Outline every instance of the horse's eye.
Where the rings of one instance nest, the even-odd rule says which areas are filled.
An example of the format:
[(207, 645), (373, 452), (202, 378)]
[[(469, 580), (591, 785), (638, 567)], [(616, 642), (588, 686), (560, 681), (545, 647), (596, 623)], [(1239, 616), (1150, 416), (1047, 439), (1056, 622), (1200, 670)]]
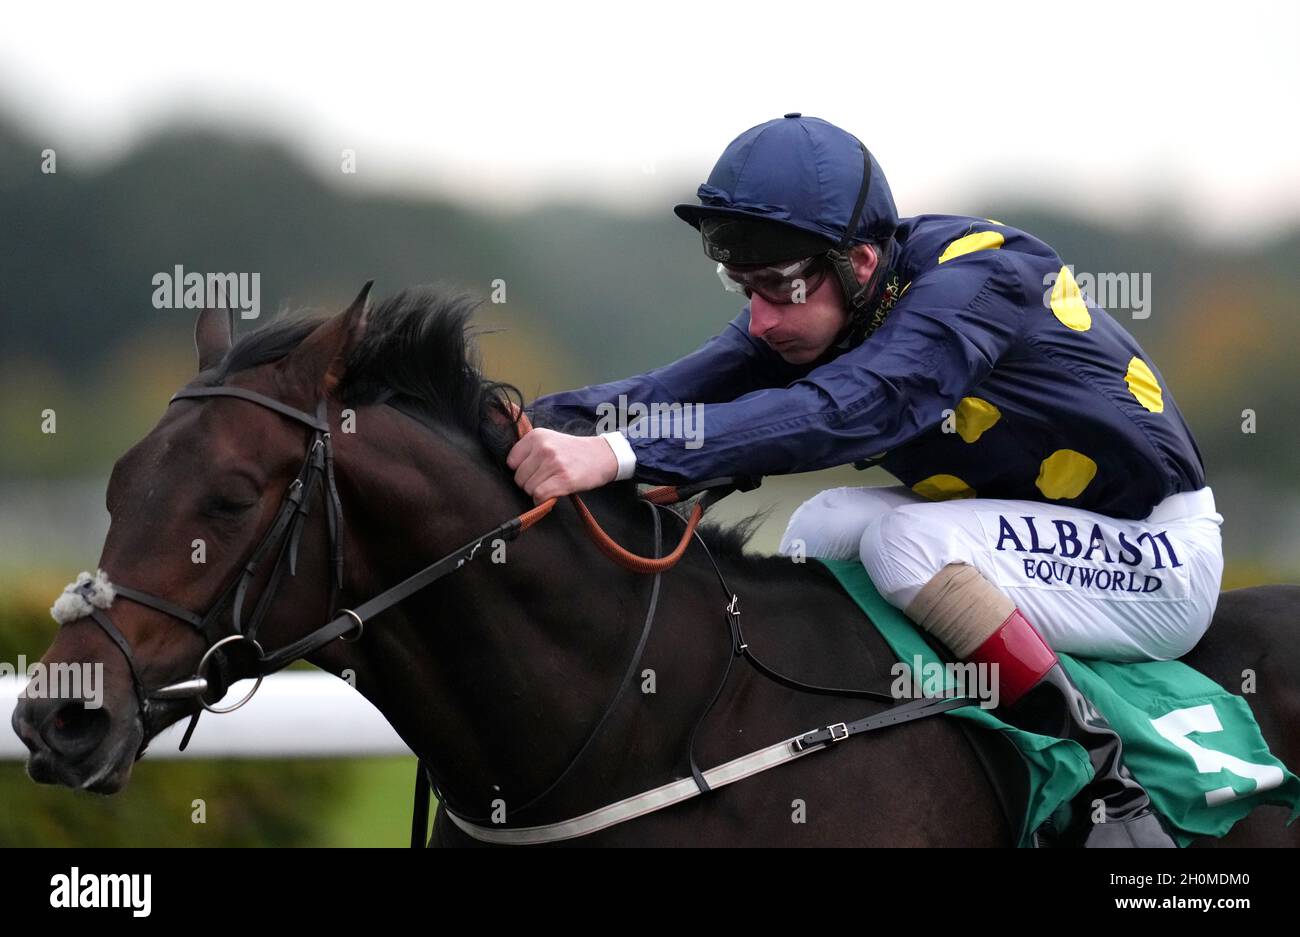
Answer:
[(203, 507), (203, 513), (208, 516), (220, 519), (233, 519), (239, 517), (257, 504), (256, 499), (232, 498), (220, 495), (213, 495), (208, 498)]

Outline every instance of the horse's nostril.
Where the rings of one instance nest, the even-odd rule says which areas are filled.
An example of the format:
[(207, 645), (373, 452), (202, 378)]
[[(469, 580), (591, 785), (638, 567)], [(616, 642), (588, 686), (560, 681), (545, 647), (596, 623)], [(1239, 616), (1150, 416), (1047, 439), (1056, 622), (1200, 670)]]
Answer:
[(35, 728), (31, 720), (30, 707), (25, 699), (20, 698), (11, 717), (10, 724), (13, 731), (30, 751), (36, 751), (37, 747), (35, 739)]
[(107, 733), (110, 721), (109, 715), (102, 707), (93, 709), (86, 707), (83, 701), (69, 701), (60, 706), (47, 720), (41, 731), (42, 736), (51, 749), (66, 757), (74, 759), (93, 751), (99, 744)]

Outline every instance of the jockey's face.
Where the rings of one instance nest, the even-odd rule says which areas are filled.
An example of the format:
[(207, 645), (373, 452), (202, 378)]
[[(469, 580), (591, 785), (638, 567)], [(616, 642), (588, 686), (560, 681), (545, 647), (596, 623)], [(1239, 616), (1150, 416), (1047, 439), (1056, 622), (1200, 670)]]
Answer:
[[(832, 344), (848, 322), (848, 310), (838, 278), (828, 274), (815, 290), (806, 295), (803, 302), (780, 304), (773, 303), (756, 292), (750, 297), (750, 334), (766, 343), (786, 361), (792, 364), (806, 364), (819, 358)], [(859, 245), (850, 249), (850, 258), (859, 283), (867, 282), (876, 269), (877, 257), (874, 247)]]

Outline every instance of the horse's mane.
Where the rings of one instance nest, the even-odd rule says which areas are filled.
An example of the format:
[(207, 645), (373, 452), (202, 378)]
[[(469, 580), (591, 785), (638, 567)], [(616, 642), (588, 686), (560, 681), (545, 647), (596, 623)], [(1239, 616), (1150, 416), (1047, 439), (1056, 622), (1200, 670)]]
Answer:
[[(481, 301), (464, 293), (430, 286), (404, 289), (371, 308), (364, 336), (348, 358), (345, 376), (338, 390), (341, 400), (352, 406), (385, 402), (429, 422), (454, 427), (471, 439), (478, 439), (492, 466), (509, 475), (504, 459), (516, 439), (510, 423), (491, 417), (509, 412), (508, 402), (523, 407), (522, 393), (511, 384), (486, 378), (482, 373), (477, 338), (482, 333), (473, 326), (473, 315)], [(283, 359), (329, 317), (300, 311), (280, 316), (265, 326), (238, 337), (216, 370), (215, 381), (224, 381), (228, 375)], [(704, 524), (699, 531), (715, 555), (740, 558), (764, 516), (752, 515), (730, 525)], [(594, 426), (579, 420), (560, 421), (543, 407), (529, 412), (533, 424), (577, 435), (592, 435)], [(608, 485), (615, 502), (624, 502), (630, 511), (635, 501), (635, 485), (629, 482)]]

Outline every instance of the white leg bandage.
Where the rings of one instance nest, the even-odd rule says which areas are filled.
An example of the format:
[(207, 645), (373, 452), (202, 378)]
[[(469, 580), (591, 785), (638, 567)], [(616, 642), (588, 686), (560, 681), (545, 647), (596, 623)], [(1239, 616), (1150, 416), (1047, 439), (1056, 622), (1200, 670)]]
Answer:
[(905, 611), (917, 624), (950, 649), (958, 658), (965, 659), (998, 629), (1015, 608), (1015, 603), (991, 583), (974, 566), (953, 563), (944, 567), (924, 585)]

